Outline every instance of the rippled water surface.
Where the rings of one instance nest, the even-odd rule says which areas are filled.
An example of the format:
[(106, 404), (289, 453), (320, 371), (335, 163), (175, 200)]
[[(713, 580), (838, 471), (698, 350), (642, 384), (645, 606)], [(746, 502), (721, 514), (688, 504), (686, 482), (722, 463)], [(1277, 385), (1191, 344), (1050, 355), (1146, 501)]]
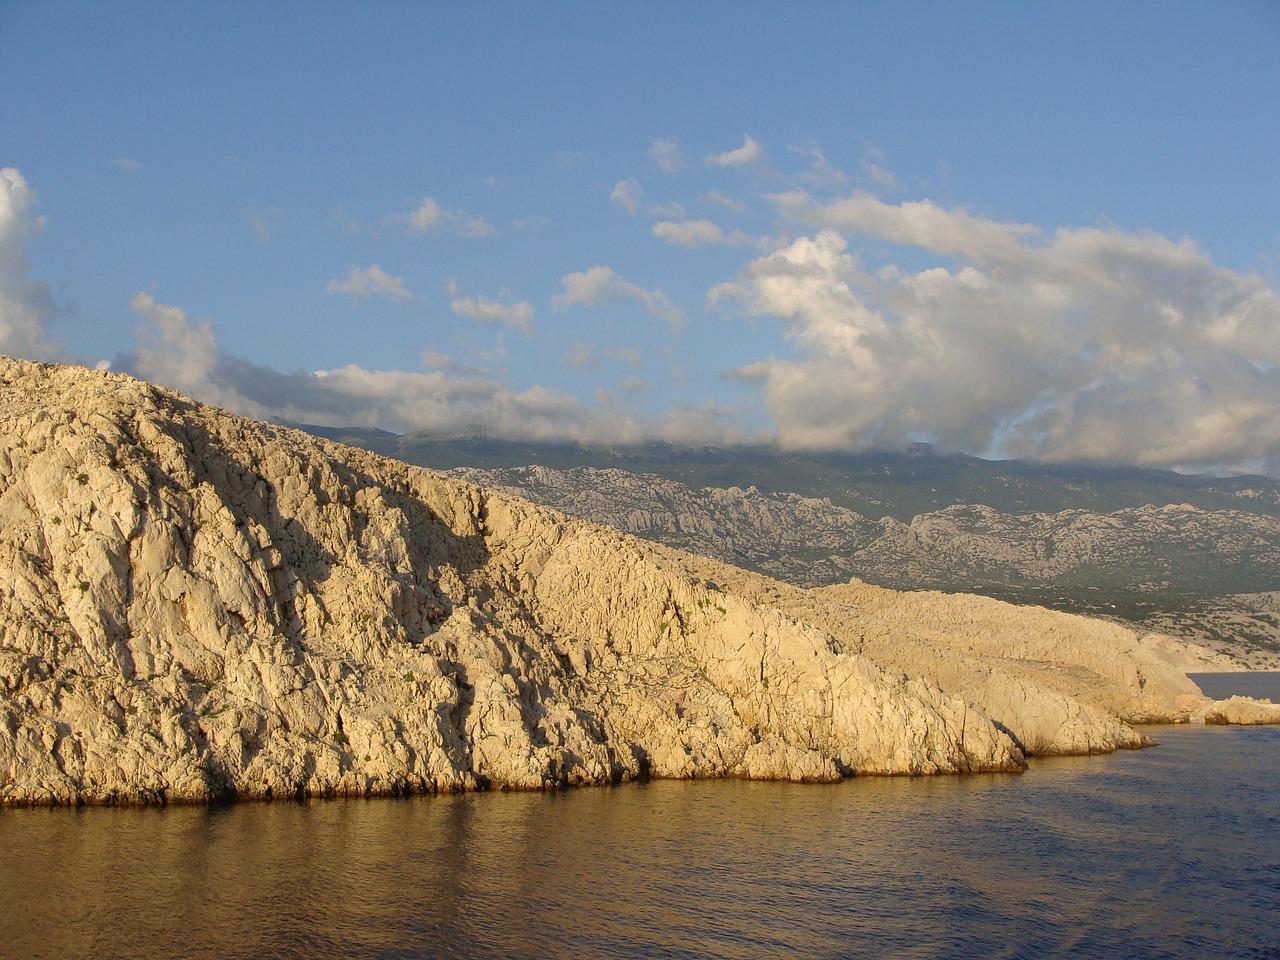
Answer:
[(1280, 729), (1180, 727), (1152, 729), (1162, 746), (1107, 756), (1036, 761), (1026, 774), (914, 779), (858, 779), (830, 787), (730, 782), (666, 782), (549, 794), (487, 794), (394, 800), (253, 804), (217, 808), (0, 810), (0, 957), (518, 957), (1280, 957)]

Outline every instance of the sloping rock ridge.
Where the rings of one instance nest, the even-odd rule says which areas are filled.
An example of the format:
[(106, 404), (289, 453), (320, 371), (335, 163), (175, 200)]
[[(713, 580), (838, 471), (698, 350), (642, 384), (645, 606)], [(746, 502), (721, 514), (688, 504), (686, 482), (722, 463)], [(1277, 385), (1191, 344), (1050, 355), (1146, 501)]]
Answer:
[(851, 774), (920, 774), (1021, 769), (1025, 752), (1099, 752), (1143, 743), (1125, 720), (1170, 719), (1204, 702), (1184, 675), (1133, 644), (1117, 655), (1129, 665), (1098, 673), (1086, 663), (1027, 665), (1019, 654), (973, 655), (948, 673), (930, 674), (945, 642), (945, 612), (922, 639), (854, 594), (825, 598), (662, 547), (434, 472), (239, 417), (118, 374), (0, 359), (0, 803), (152, 802), (343, 795), (612, 783), (639, 777), (742, 777), (829, 782)]
[(981, 504), (957, 504), (915, 516), (909, 523), (886, 516), (876, 521), (830, 500), (740, 486), (695, 488), (662, 476), (588, 467), (560, 470), (537, 465), (489, 470), (461, 467), (447, 471), (458, 477), (662, 543), (756, 571), (802, 587), (817, 587), (859, 579), (896, 589), (981, 590), (1021, 602), (1069, 597), (1100, 615), (1117, 609), (1116, 599), (1138, 603), (1139, 620), (1148, 628), (1229, 654), (1238, 665), (1227, 669), (1280, 667), (1280, 620), (1274, 609), (1252, 603), (1248, 591), (1271, 591), (1280, 580), (1280, 518), (1229, 508), (1208, 509), (1188, 504), (1128, 507), (1105, 514), (1075, 507), (1057, 512), (1006, 513)]

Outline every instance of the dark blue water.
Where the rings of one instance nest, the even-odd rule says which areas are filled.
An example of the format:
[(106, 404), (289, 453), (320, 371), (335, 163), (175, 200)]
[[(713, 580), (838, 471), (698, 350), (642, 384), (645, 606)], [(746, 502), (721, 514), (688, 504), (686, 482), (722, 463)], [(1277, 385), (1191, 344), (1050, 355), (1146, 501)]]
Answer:
[(1102, 757), (1041, 760), (1025, 774), (911, 779), (858, 779), (830, 787), (738, 782), (666, 782), (549, 794), (487, 794), (394, 800), (253, 804), (219, 808), (0, 810), (0, 957), (368, 957), (662, 958), (855, 957), (1229, 957), (1280, 958), (1280, 728), (1152, 728), (1160, 747)]
[(1280, 672), (1272, 671), (1212, 673), (1193, 673), (1187, 675), (1199, 685), (1206, 695), (1215, 699), (1224, 699), (1234, 695), (1247, 696), (1280, 702)]

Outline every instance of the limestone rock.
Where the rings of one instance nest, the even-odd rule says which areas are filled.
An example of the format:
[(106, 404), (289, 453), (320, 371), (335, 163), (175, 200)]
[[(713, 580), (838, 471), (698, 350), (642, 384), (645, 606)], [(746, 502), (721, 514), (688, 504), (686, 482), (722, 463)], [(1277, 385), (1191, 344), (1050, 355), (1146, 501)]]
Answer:
[(1074, 619), (1019, 619), (1013, 608), (973, 607), (963, 630), (954, 630), (957, 611), (941, 601), (849, 587), (809, 592), (659, 546), (449, 477), (194, 403), (169, 391), (110, 373), (0, 359), (0, 803), (158, 802), (602, 784), (640, 777), (754, 777), (828, 782), (852, 774), (921, 774), (1021, 769), (1025, 751), (1085, 752), (1140, 744), (1126, 721), (1164, 717), (1175, 695), (1194, 695), (1131, 638)]
[(732, 776), (832, 780), (849, 773), (918, 773), (1019, 769), (1023, 754), (990, 720), (922, 679), (907, 679), (837, 645), (828, 634), (694, 578), (674, 553), (435, 473), (201, 406), (165, 390), (107, 372), (0, 360), (0, 798), (2, 802), (156, 802), (215, 798), (366, 794), (611, 782), (642, 776)]
[(1280, 723), (1280, 706), (1268, 700), (1260, 700), (1250, 697), (1234, 696), (1225, 700), (1209, 702), (1198, 711), (1194, 718), (1203, 723), (1222, 725), (1256, 725)]

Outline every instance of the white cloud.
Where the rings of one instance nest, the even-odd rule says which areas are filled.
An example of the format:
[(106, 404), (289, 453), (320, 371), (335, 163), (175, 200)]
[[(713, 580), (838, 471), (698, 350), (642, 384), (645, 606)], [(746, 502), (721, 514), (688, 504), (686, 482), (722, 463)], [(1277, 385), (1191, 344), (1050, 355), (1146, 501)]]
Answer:
[(579, 340), (574, 342), (570, 350), (561, 357), (561, 364), (576, 369), (585, 369), (595, 364), (594, 352), (590, 345), (583, 341)]
[(259, 212), (248, 212), (246, 217), (259, 241), (266, 243), (271, 240), (282, 213), (279, 207), (269, 206)]
[(788, 150), (808, 159), (809, 165), (808, 169), (798, 177), (803, 181), (820, 186), (828, 186), (842, 183), (846, 178), (845, 173), (837, 168), (830, 164), (823, 152), (813, 143), (789, 145)]
[(677, 142), (669, 139), (654, 140), (649, 152), (657, 167), (664, 172), (674, 174), (679, 170), (682, 164), (682, 156)]
[(143, 169), (143, 164), (137, 160), (126, 158), (118, 158), (111, 161), (112, 165), (118, 168), (133, 171), (139, 171)]
[(575, 305), (598, 306), (608, 302), (629, 298), (639, 300), (653, 316), (663, 320), (673, 329), (677, 329), (683, 322), (683, 312), (673, 304), (661, 289), (650, 291), (623, 279), (607, 266), (595, 266), (586, 271), (565, 275), (562, 280), (565, 291), (552, 297), (552, 306), (557, 309), (564, 309)]
[(880, 189), (886, 192), (897, 192), (902, 190), (903, 186), (894, 174), (886, 168), (878, 164), (870, 162), (864, 162), (864, 172)]
[(653, 234), (671, 244), (692, 248), (707, 245), (744, 246), (756, 243), (751, 237), (739, 231), (725, 232), (719, 225), (707, 220), (677, 222), (663, 221), (655, 223), (652, 230)]
[[(924, 439), (974, 453), (1182, 466), (1261, 459), (1280, 450), (1280, 295), (1258, 277), (1240, 275), (1217, 266), (1191, 242), (1113, 230), (1062, 229), (1050, 236), (1026, 224), (1002, 223), (921, 201), (891, 205), (860, 193), (824, 206), (797, 192), (774, 198), (784, 216), (825, 228), (747, 266), (735, 283), (719, 285), (708, 297), (712, 305), (738, 301), (750, 315), (776, 317), (795, 354), (745, 365), (737, 376), (759, 382), (785, 442), (800, 446), (893, 446)], [(870, 272), (837, 230), (912, 246), (945, 259), (927, 269), (911, 271), (890, 264)]]
[(712, 189), (702, 196), (702, 201), (733, 213), (746, 213), (750, 209), (747, 204)]
[(573, 169), (577, 162), (585, 157), (585, 154), (579, 151), (565, 150), (560, 150), (555, 153), (556, 164), (565, 170), (569, 170)]
[(114, 368), (181, 391), (196, 399), (260, 419), (278, 417), (293, 421), (329, 425), (376, 426), (395, 431), (430, 430), (445, 433), (464, 431), (469, 424), (484, 423), (496, 435), (548, 440), (603, 441), (612, 437), (640, 441), (650, 436), (654, 427), (617, 415), (605, 418), (586, 409), (570, 396), (539, 386), (517, 392), (482, 373), (460, 369), (442, 354), (429, 353), (423, 357), (430, 369), (419, 371), (373, 371), (354, 365), (327, 371), (283, 373), (224, 353), (217, 344), (213, 323), (190, 320), (180, 307), (162, 304), (141, 291), (130, 302), (145, 322), (134, 350), (114, 358)]
[(610, 359), (620, 361), (626, 363), (634, 369), (638, 369), (642, 365), (643, 359), (641, 349), (633, 347), (615, 347), (605, 351), (606, 356)]
[(1003, 223), (976, 216), (962, 210), (950, 210), (936, 206), (928, 200), (889, 204), (863, 191), (825, 205), (815, 201), (804, 191), (792, 191), (771, 197), (782, 215), (791, 220), (813, 227), (831, 227), (844, 233), (863, 234), (936, 252), (970, 257), (982, 262), (1017, 256), (1025, 241), (1039, 235), (1040, 229), (1032, 225)]
[(47, 329), (56, 317), (57, 310), (48, 286), (32, 278), (25, 242), (43, 228), (43, 219), (34, 215), (35, 194), (17, 168), (0, 168), (0, 353), (32, 359), (53, 360), (61, 357), (62, 350), (49, 335)]
[(610, 196), (611, 201), (631, 215), (643, 214), (650, 216), (683, 216), (684, 212), (683, 207), (677, 203), (666, 205), (643, 201), (643, 190), (639, 182), (632, 178), (627, 178), (617, 183)]
[(410, 233), (439, 232), (447, 232), (470, 238), (486, 236), (495, 233), (495, 229), (481, 217), (464, 211), (446, 208), (430, 197), (424, 197), (415, 209), (403, 214), (395, 215), (390, 219), (405, 223), (405, 230)]
[(338, 294), (350, 296), (354, 300), (374, 296), (402, 302), (414, 299), (413, 295), (405, 288), (403, 279), (389, 275), (376, 264), (363, 268), (352, 266), (344, 280), (333, 279), (329, 281), (325, 288), (325, 294)]
[(508, 290), (500, 291), (499, 301), (492, 301), (482, 297), (454, 297), (451, 304), (453, 312), (481, 322), (495, 322), (521, 331), (530, 335), (533, 331), (533, 322), (534, 308), (528, 301), (506, 302), (511, 296)]
[(612, 202), (634, 216), (639, 212), (642, 195), (642, 189), (638, 181), (632, 178), (627, 178), (617, 183), (610, 196)]
[(707, 166), (724, 167), (753, 164), (762, 158), (762, 150), (758, 142), (748, 135), (744, 135), (744, 142), (742, 146), (736, 149), (717, 154), (710, 154), (706, 156), (704, 161)]

